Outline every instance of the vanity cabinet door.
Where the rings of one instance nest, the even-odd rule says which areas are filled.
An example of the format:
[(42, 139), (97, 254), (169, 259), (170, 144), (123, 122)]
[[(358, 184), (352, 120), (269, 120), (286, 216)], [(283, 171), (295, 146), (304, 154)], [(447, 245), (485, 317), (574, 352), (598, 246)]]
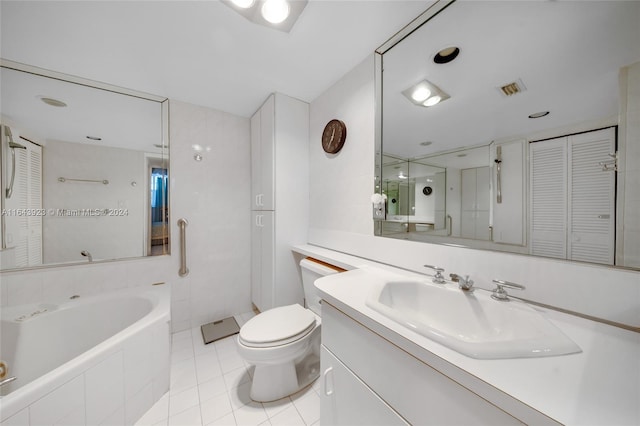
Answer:
[(367, 386), (328, 350), (322, 345), (321, 352), (321, 368), (322, 374), (320, 378), (322, 382), (321, 399), (321, 421), (323, 425), (407, 425), (407, 422)]

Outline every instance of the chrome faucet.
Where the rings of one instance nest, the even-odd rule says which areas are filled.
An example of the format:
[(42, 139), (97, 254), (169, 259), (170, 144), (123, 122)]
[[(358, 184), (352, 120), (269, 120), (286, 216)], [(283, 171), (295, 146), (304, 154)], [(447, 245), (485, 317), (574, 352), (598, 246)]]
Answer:
[(89, 251), (85, 250), (83, 250), (82, 252), (81, 250), (81, 255), (87, 257), (89, 262), (92, 262), (92, 256)]
[(463, 277), (457, 274), (453, 273), (449, 274), (449, 275), (452, 281), (458, 283), (460, 289), (464, 291), (473, 291), (472, 286), (473, 288), (474, 282), (469, 277), (469, 275), (465, 275), (465, 277)]
[(436, 267), (438, 266), (428, 265), (424, 265), (424, 267), (430, 268), (437, 272), (436, 273), (433, 278), (432, 282), (440, 284), (444, 284), (445, 283), (445, 279), (443, 275), (442, 276), (442, 272), (444, 272), (444, 268)]

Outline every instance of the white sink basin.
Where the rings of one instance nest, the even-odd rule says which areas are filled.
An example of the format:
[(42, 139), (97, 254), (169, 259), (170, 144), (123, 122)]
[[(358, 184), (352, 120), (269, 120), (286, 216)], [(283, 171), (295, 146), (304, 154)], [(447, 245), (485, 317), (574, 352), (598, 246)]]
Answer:
[(366, 300), (366, 305), (383, 315), (408, 328), (422, 335), (470, 357), (480, 359), (495, 359), (552, 356), (581, 352), (581, 348), (565, 335), (539, 312), (522, 302), (513, 300), (506, 302), (495, 301), (488, 292), (481, 290), (468, 293), (458, 289), (412, 280), (387, 281), (380, 291), (372, 292)]

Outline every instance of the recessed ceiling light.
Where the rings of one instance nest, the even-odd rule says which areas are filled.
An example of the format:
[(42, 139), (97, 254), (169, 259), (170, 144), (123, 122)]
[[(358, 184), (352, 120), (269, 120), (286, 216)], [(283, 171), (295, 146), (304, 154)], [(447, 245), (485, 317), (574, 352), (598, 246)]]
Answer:
[(460, 52), (459, 48), (455, 46), (451, 46), (441, 50), (434, 56), (433, 61), (438, 64), (445, 64), (450, 62), (454, 60), (458, 56)]
[(467, 155), (466, 153), (463, 153), (455, 155), (460, 158), (468, 156)]
[(551, 113), (548, 111), (542, 111), (540, 112), (534, 113), (529, 115), (528, 118), (533, 119), (540, 118), (548, 115)]
[(266, 0), (263, 5), (261, 11), (264, 19), (271, 23), (276, 24), (283, 22), (289, 16), (290, 10), (289, 5), (286, 0)]
[(68, 105), (67, 104), (59, 100), (53, 98), (45, 97), (40, 97), (40, 100), (46, 104), (55, 107), (65, 107)]
[(102, 139), (102, 138), (95, 136), (86, 136), (87, 139), (94, 141), (101, 141)]
[(429, 146), (434, 142), (428, 141), (423, 141), (425, 142), (420, 142), (419, 146)]

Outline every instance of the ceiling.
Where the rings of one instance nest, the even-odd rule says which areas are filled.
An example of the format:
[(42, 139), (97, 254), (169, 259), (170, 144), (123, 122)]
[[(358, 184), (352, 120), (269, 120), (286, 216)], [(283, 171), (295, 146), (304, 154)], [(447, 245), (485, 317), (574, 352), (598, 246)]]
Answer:
[(254, 113), (271, 92), (279, 92), (311, 102), (410, 21), (428, 8), (432, 1), (403, 0), (345, 1), (310, 0), (294, 27), (287, 33), (254, 24), (217, 0), (199, 1), (2, 1), (0, 5), (0, 57), (9, 60), (207, 107), (247, 117)]

